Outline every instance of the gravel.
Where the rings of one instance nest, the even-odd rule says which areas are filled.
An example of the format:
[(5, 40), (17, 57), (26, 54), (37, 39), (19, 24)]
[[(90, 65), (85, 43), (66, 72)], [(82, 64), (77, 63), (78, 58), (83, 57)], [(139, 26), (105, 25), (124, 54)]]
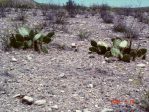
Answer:
[[(96, 54), (89, 54), (90, 39), (110, 41), (110, 39), (116, 35), (122, 35), (113, 32), (112, 30), (113, 24), (108, 24), (102, 23), (102, 20), (96, 16), (86, 18), (85, 19), (83, 15), (79, 15), (75, 18), (69, 18), (66, 27), (68, 30), (68, 32), (60, 31), (56, 31), (55, 39), (49, 45), (49, 54), (39, 54), (31, 50), (25, 50), (27, 51), (13, 49), (7, 52), (0, 50), (0, 112), (46, 112), (50, 111), (59, 112), (74, 112), (78, 110), (82, 111), (87, 108), (88, 111), (95, 112), (100, 112), (105, 109), (112, 109), (111, 102), (113, 99), (117, 99), (121, 101), (126, 100), (135, 99), (139, 99), (144, 91), (149, 88), (149, 77), (148, 73), (149, 69), (149, 65), (148, 54), (146, 60), (137, 60), (136, 62), (126, 63), (119, 61), (113, 60), (115, 61), (109, 62), (105, 61), (104, 57)], [(17, 94), (29, 96), (37, 100), (45, 99), (43, 106), (35, 105), (30, 105), (22, 104), (19, 99), (12, 97)], [(11, 15), (10, 13), (9, 18), (0, 19), (0, 26), (2, 32), (4, 26), (11, 29), (15, 21), (10, 20)], [(25, 23), (30, 25), (38, 23), (42, 23), (43, 18), (39, 12), (37, 17), (28, 16), (28, 23)], [(91, 32), (91, 36), (83, 41), (78, 40), (77, 34), (78, 34), (80, 30), (86, 30)], [(148, 49), (149, 43), (148, 38), (143, 37), (141, 40), (134, 40), (134, 44), (142, 43), (140, 44)], [(132, 79), (138, 80), (138, 77), (141, 73), (143, 77), (142, 80), (142, 84), (137, 84), (129, 80)], [(72, 47), (72, 43), (76, 43), (78, 51), (76, 53)], [(65, 45), (64, 49), (60, 49), (57, 45)], [(142, 63), (141, 67), (137, 65)]]

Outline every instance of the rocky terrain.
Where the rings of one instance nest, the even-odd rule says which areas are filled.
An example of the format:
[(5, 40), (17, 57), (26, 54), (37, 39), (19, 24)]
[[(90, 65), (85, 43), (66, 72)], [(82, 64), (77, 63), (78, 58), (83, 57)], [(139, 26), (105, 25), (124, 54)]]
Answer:
[[(128, 63), (115, 60), (110, 60), (106, 59), (101, 55), (93, 54), (89, 54), (90, 40), (92, 39), (99, 40), (103, 40), (109, 43), (112, 37), (122, 37), (123, 33), (117, 33), (113, 32), (113, 24), (105, 24), (99, 15), (92, 16), (90, 15), (78, 15), (74, 18), (68, 18), (66, 23), (63, 25), (55, 25), (55, 36), (53, 41), (48, 46), (49, 53), (47, 54), (42, 53), (40, 54), (31, 50), (25, 50), (27, 51), (13, 49), (6, 51), (2, 51), (2, 45), (1, 43), (0, 58), (0, 112), (107, 112), (108, 108), (110, 112), (118, 110), (118, 112), (124, 111), (123, 108), (131, 108), (130, 110), (135, 110), (139, 112), (145, 112), (135, 105), (127, 104), (124, 101), (139, 100), (144, 93), (149, 89), (149, 54), (147, 54), (146, 60), (138, 60), (134, 62)], [(26, 21), (25, 24), (30, 27), (35, 28), (45, 25), (43, 30), (48, 31), (54, 26), (47, 24), (49, 23), (42, 14), (41, 10), (28, 10), (25, 16)], [(14, 31), (17, 25), (21, 27), (21, 23), (17, 18), (19, 13), (12, 9), (11, 12), (7, 12), (6, 17), (0, 19), (0, 36), (8, 35), (10, 31)], [(136, 29), (144, 27), (143, 31), (140, 34), (139, 38), (133, 41), (133, 45), (136, 46), (140, 43), (142, 48), (143, 46), (149, 50), (149, 38), (145, 37), (148, 35), (148, 25), (135, 20), (135, 25)], [(79, 35), (80, 31), (88, 32), (91, 35), (87, 38), (80, 40)], [(125, 105), (124, 107), (120, 107), (119, 105), (114, 106), (111, 102), (115, 99), (121, 101), (121, 105)], [(126, 21), (129, 26), (132, 21), (132, 17), (126, 17)], [(32, 14), (37, 11), (37, 16)], [(23, 97), (25, 101), (21, 102)]]

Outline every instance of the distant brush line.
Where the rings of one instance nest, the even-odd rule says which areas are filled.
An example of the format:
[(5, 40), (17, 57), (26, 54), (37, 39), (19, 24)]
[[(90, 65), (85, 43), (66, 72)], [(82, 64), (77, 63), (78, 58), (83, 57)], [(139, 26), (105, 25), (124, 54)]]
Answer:
[[(113, 7), (148, 7), (149, 5), (149, 0), (73, 0), (78, 4), (88, 6), (90, 6), (96, 4), (96, 5), (107, 4)], [(36, 2), (43, 3), (47, 3), (54, 4), (63, 5), (69, 0), (35, 0)]]

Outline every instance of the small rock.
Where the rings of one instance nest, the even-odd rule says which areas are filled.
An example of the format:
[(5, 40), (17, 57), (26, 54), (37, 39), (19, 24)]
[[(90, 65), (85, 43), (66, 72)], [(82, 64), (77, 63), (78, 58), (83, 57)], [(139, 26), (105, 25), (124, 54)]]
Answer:
[(90, 54), (89, 58), (95, 58), (95, 56), (91, 55)]
[(71, 46), (72, 48), (76, 48), (77, 47), (76, 43), (72, 43)]
[(57, 110), (58, 109), (58, 105), (55, 105), (50, 108), (55, 109)]
[(26, 95), (17, 94), (12, 97), (15, 98), (21, 99)]
[(144, 68), (146, 65), (142, 63), (138, 64), (137, 63), (137, 67), (139, 67)]
[(92, 112), (87, 109), (83, 109), (83, 112)]
[(94, 106), (97, 108), (100, 106), (96, 105)]
[(32, 60), (32, 57), (29, 55), (27, 55), (27, 59), (30, 60)]
[(109, 63), (110, 63), (110, 59), (106, 57), (105, 56), (105, 61)]
[(66, 91), (62, 90), (59, 92), (63, 93)]
[(13, 57), (11, 60), (13, 62), (17, 62), (17, 59)]
[(102, 64), (105, 64), (106, 62), (107, 61), (102, 61)]
[(114, 112), (114, 110), (112, 109), (105, 108), (100, 112)]
[(131, 82), (134, 80), (132, 79), (127, 80), (130, 82)]
[(52, 108), (48, 108), (48, 112), (52, 112)]
[(62, 73), (58, 76), (61, 78), (67, 78), (65, 74), (63, 73)]
[(33, 103), (36, 105), (40, 105), (38, 106), (43, 105), (46, 103), (46, 100), (38, 100)]
[(22, 99), (22, 103), (28, 104), (29, 105), (33, 104), (34, 100), (33, 98), (28, 96), (24, 96)]
[(83, 112), (80, 110), (76, 110), (76, 112)]
[(95, 87), (94, 86), (93, 84), (90, 84), (86, 87), (91, 88)]

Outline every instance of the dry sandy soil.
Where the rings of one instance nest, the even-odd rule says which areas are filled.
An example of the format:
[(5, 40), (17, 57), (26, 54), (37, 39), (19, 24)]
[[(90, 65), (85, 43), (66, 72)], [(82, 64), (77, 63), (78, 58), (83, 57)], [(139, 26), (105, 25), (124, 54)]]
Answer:
[[(13, 50), (6, 52), (0, 50), (0, 112), (67, 112), (83, 112), (80, 110), (87, 109), (83, 111), (86, 112), (101, 112), (105, 108), (112, 109), (111, 101), (114, 99), (120, 100), (122, 103), (125, 100), (129, 101), (131, 99), (139, 99), (146, 89), (147, 91), (149, 87), (149, 55), (147, 54), (147, 60), (137, 60), (136, 62), (126, 63), (119, 61), (113, 61), (109, 62), (105, 61), (104, 57), (96, 54), (89, 54), (90, 39), (100, 40), (104, 40), (110, 42), (111, 38), (116, 36), (120, 36), (123, 34), (117, 33), (112, 32), (113, 24), (106, 24), (97, 16), (90, 16), (86, 19), (84, 15), (77, 15), (77, 18), (69, 18), (67, 22), (65, 27), (67, 30), (67, 32), (61, 31), (56, 31), (55, 37), (53, 41), (49, 45), (49, 54), (39, 54), (31, 50), (24, 51), (20, 50)], [(30, 105), (22, 104), (19, 99), (13, 97), (18, 94), (25, 95), (32, 97), (36, 100), (45, 99), (46, 103), (41, 106), (35, 105), (36, 104)], [(5, 18), (0, 18), (1, 36), (4, 30), (6, 33), (6, 29), (10, 29), (14, 27), (13, 24), (14, 24), (13, 17), (15, 14), (11, 13)], [(40, 13), (36, 17), (28, 16), (28, 24), (31, 25), (31, 23), (37, 24), (43, 21), (43, 18)], [(149, 51), (149, 39), (142, 36), (139, 40), (134, 40), (134, 46), (141, 42), (141, 46), (146, 47)], [(91, 34), (88, 39), (82, 40), (77, 36), (81, 30), (87, 31)], [(75, 51), (71, 46), (72, 43), (76, 43), (78, 51)], [(138, 64), (145, 64), (141, 68)], [(132, 108), (138, 109), (138, 107), (132, 106)], [(142, 77), (140, 82), (139, 76)], [(118, 109), (122, 107), (114, 107)], [(46, 30), (50, 27), (49, 25)]]

